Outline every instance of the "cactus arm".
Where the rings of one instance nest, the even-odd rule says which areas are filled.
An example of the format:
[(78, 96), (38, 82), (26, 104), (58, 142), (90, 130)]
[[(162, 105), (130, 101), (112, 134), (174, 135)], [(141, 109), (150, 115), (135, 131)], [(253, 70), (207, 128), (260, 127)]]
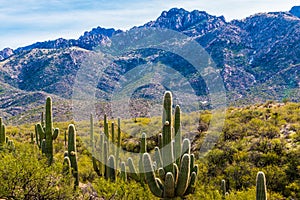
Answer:
[(170, 198), (173, 198), (175, 193), (175, 182), (173, 174), (170, 172), (169, 171), (166, 175), (165, 180), (164, 197)]
[(71, 162), (68, 156), (66, 156), (64, 157), (63, 166), (63, 173), (64, 175), (68, 175), (71, 174)]
[(39, 138), (39, 134), (37, 130), (37, 125), (35, 125), (35, 131), (36, 143), (40, 150), (41, 146), (40, 139)]
[(197, 176), (198, 175), (194, 172), (192, 172), (190, 179), (190, 183), (184, 195), (186, 195), (194, 193), (195, 189), (195, 184)]
[(141, 180), (140, 179), (140, 177), (138, 175), (134, 165), (133, 161), (131, 157), (129, 157), (127, 161), (128, 163), (129, 169), (129, 173), (130, 177), (137, 181)]
[(174, 171), (173, 173), (174, 175), (175, 187), (177, 187), (178, 178), (179, 172), (179, 171), (178, 167), (176, 163), (173, 163), (173, 167)]
[(104, 166), (104, 175), (106, 180), (109, 179), (109, 174), (108, 170), (109, 172), (108, 163), (108, 142), (105, 141), (104, 144), (103, 154)]
[(111, 125), (111, 138), (112, 148), (111, 148), (113, 156), (115, 153), (115, 147), (114, 143), (115, 135), (114, 126), (114, 122), (112, 122)]
[(108, 165), (109, 171), (108, 169), (108, 174), (110, 181), (114, 182), (116, 181), (116, 177), (115, 164), (115, 159), (113, 155), (110, 155), (108, 159)]
[(46, 149), (45, 151), (46, 147), (45, 139), (43, 139), (41, 143), (41, 145), (42, 153), (45, 154), (45, 153)]
[(162, 133), (158, 134), (158, 145), (159, 149), (162, 149), (163, 145), (162, 134), (160, 134)]
[(165, 171), (162, 167), (158, 169), (158, 173), (159, 177), (161, 180), (165, 180), (165, 175), (166, 175)]
[(266, 181), (264, 173), (260, 171), (261, 172), (258, 172), (256, 180), (256, 200), (267, 200), (267, 196)]
[(180, 166), (181, 152), (181, 145), (182, 141), (181, 130), (180, 115), (181, 111), (179, 106), (177, 105), (175, 109), (175, 115), (174, 126), (175, 136), (174, 153), (174, 158), (176, 159), (176, 163), (179, 167)]
[(186, 139), (183, 140), (182, 147), (182, 151), (181, 155), (188, 154), (190, 154), (191, 145), (190, 144), (190, 140), (186, 138)]
[(184, 154), (181, 161), (180, 172), (179, 170), (178, 181), (176, 191), (176, 195), (179, 196), (183, 196), (188, 186), (189, 181), (190, 177), (190, 155), (188, 154)]
[(59, 129), (57, 128), (56, 127), (53, 133), (53, 140), (54, 140), (58, 137), (59, 133)]
[(127, 179), (126, 168), (125, 162), (122, 162), (121, 165), (121, 180), (125, 181), (126, 183)]
[(155, 152), (154, 157), (157, 164), (157, 168), (163, 167), (163, 163), (160, 151), (161, 150), (157, 147), (155, 147), (154, 151), (155, 149)]
[(163, 192), (162, 185), (155, 177), (154, 170), (153, 172), (152, 162), (149, 154), (148, 153), (144, 153), (143, 156), (143, 164), (146, 178), (147, 184), (148, 184), (151, 191), (155, 196), (159, 197), (163, 197)]

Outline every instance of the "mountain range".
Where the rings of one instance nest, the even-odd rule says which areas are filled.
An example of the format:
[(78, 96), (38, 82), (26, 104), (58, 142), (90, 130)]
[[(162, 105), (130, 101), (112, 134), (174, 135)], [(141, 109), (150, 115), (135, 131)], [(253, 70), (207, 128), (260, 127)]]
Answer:
[[(156, 20), (146, 23), (142, 26), (131, 28), (162, 28), (174, 30), (186, 35), (199, 43), (210, 55), (221, 73), (227, 95), (229, 105), (241, 105), (262, 102), (268, 100), (275, 100), (280, 101), (285, 98), (299, 102), (300, 72), (300, 7), (295, 6), (288, 12), (275, 12), (255, 14), (244, 19), (227, 22), (223, 16), (213, 16), (203, 11), (194, 10), (190, 12), (183, 9), (174, 8), (168, 11), (164, 11)], [(61, 112), (60, 120), (65, 120), (71, 118), (70, 103), (75, 77), (85, 57), (93, 53), (95, 47), (109, 45), (112, 37), (125, 31), (98, 27), (84, 33), (77, 39), (66, 39), (60, 38), (55, 40), (35, 43), (31, 45), (14, 49), (6, 48), (0, 51), (0, 114), (12, 123), (20, 123), (32, 118), (37, 119), (37, 114), (41, 109), (46, 96), (50, 95), (58, 102), (57, 107)], [(108, 99), (110, 94), (115, 88), (118, 81), (122, 79), (122, 76), (135, 67), (144, 63), (165, 64), (186, 75), (190, 83), (194, 84), (195, 93), (199, 96), (206, 96), (209, 91), (201, 77), (195, 78), (190, 64), (176, 55), (163, 51), (151, 49), (142, 49), (119, 57), (105, 72), (104, 76), (100, 79), (96, 89), (99, 94), (99, 100), (104, 101)], [(155, 97), (154, 89), (163, 92), (166, 88), (157, 85), (150, 84), (140, 89), (144, 92), (151, 91), (147, 96), (148, 100)]]

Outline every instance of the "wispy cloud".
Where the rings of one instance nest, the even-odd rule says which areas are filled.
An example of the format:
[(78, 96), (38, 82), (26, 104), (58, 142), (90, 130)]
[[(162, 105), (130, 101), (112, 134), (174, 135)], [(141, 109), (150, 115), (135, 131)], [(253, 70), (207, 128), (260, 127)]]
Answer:
[(0, 31), (0, 49), (9, 46), (14, 48), (37, 41), (47, 40), (60, 37), (71, 38), (77, 38), (85, 31), (97, 26), (118, 28), (123, 29), (128, 29), (136, 25), (141, 25), (151, 20), (156, 19), (163, 10), (168, 10), (173, 7), (181, 7), (190, 10), (203, 10), (214, 15), (224, 15), (227, 20), (243, 18), (258, 12), (275, 11), (283, 11), (288, 10), (295, 4), (295, 0), (263, 0), (222, 0), (218, 1), (204, 0), (132, 0), (125, 1), (119, 0), (47, 0), (10, 0), (0, 5), (0, 18), (1, 22)]

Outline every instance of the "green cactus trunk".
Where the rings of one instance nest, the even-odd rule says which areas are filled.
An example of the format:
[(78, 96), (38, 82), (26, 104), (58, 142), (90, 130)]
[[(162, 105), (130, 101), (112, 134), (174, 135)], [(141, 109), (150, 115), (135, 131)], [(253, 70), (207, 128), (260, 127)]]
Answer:
[(126, 168), (125, 162), (122, 162), (121, 165), (121, 176), (120, 174), (121, 180), (123, 180), (125, 183), (127, 181), (127, 177)]
[(260, 171), (261, 172), (258, 172), (256, 180), (256, 200), (267, 200), (267, 196), (266, 181), (264, 173)]
[(175, 136), (174, 153), (174, 157), (178, 166), (180, 166), (181, 152), (181, 145), (182, 141), (181, 134), (180, 114), (181, 114), (180, 107), (177, 105), (175, 109), (175, 113), (174, 128)]
[(173, 151), (171, 143), (172, 141), (172, 96), (171, 92), (166, 92), (164, 97), (163, 104), (163, 115), (162, 120), (163, 118), (162, 141), (162, 150), (161, 148), (162, 157), (164, 164), (164, 168), (166, 172), (171, 172), (173, 171), (173, 167), (172, 163), (174, 159), (173, 156)]
[(112, 122), (111, 125), (111, 145), (112, 143), (111, 148), (112, 153), (110, 154), (115, 155), (115, 147), (114, 143), (115, 135), (114, 126), (114, 122)]
[[(48, 163), (50, 166), (53, 162), (53, 140), (54, 140), (58, 137), (59, 131), (59, 129), (58, 128), (54, 129), (53, 127), (52, 114), (52, 102), (51, 97), (47, 97), (46, 102), (46, 121), (45, 130), (42, 125), (43, 124), (37, 124), (37, 131), (39, 135), (40, 145), (42, 148), (43, 146), (42, 152), (45, 153), (45, 154), (48, 159)], [(45, 140), (44, 143), (42, 147), (42, 144), (43, 140)]]
[(78, 167), (77, 158), (76, 141), (76, 133), (75, 126), (72, 124), (70, 124), (68, 128), (68, 156), (70, 160), (71, 164), (73, 177), (75, 178), (75, 181), (74, 184), (76, 188), (79, 184), (79, 180)]
[(108, 166), (107, 164), (108, 168), (108, 176), (110, 181), (114, 182), (116, 181), (116, 177), (115, 164), (115, 157), (112, 155), (110, 155), (108, 159)]
[(143, 156), (143, 161), (145, 174), (147, 182), (148, 185), (151, 191), (155, 196), (159, 197), (163, 197), (163, 188), (160, 187), (161, 184), (159, 182), (160, 180), (156, 178), (155, 179), (155, 174), (152, 165), (152, 163), (150, 155), (148, 153), (144, 153)]
[(118, 122), (117, 135), (117, 143), (116, 158), (116, 168), (118, 169), (119, 164), (119, 160), (121, 144), (121, 125), (120, 118), (118, 118)]
[(5, 126), (2, 121), (2, 118), (0, 118), (0, 145), (3, 146), (6, 142), (6, 135)]

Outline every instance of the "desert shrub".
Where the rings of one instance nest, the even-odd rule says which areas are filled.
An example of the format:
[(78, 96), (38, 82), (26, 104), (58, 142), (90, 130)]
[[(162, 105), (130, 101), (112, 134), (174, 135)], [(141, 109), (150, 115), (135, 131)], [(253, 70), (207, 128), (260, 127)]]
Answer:
[(73, 189), (73, 184), (70, 184), (71, 177), (64, 177), (62, 174), (62, 162), (55, 162), (52, 166), (48, 167), (47, 161), (45, 157), (38, 153), (38, 150), (32, 145), (24, 144), (21, 146), (17, 146), (16, 151), (12, 153), (2, 152), (0, 154), (0, 198), (17, 199), (72, 199), (76, 193)]
[(111, 182), (107, 180), (106, 181), (103, 177), (99, 177), (93, 182), (93, 186), (97, 193), (99, 197), (101, 197), (105, 199), (116, 199), (120, 200), (135, 199), (143, 199), (147, 200), (154, 199), (159, 199), (152, 195), (147, 185), (141, 185), (141, 184), (134, 181), (125, 182), (121, 180), (117, 180), (116, 182)]

